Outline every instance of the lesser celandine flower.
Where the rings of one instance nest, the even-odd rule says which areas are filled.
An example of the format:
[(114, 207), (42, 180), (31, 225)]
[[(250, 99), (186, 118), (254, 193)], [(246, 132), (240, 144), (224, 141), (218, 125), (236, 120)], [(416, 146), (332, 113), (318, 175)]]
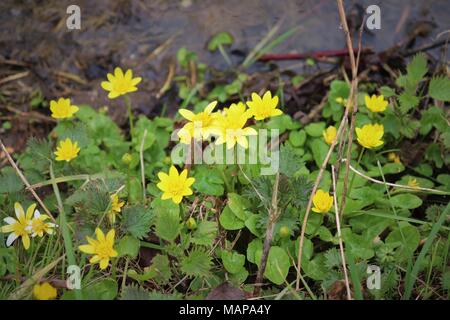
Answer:
[(142, 78), (140, 77), (133, 78), (132, 70), (129, 69), (124, 73), (120, 67), (116, 67), (114, 71), (114, 75), (110, 73), (107, 74), (108, 81), (104, 81), (100, 84), (104, 90), (109, 91), (108, 98), (113, 99), (131, 92), (137, 91), (137, 85), (141, 82)]
[(61, 119), (70, 118), (80, 109), (76, 106), (71, 104), (70, 99), (61, 98), (57, 101), (53, 101), (55, 100), (50, 101), (50, 109), (52, 113), (51, 116), (56, 119)]
[(70, 138), (66, 138), (64, 141), (60, 141), (59, 145), (54, 153), (56, 156), (56, 160), (59, 161), (66, 161), (68, 162), (77, 157), (78, 154), (80, 150), (80, 149), (77, 142), (78, 141), (72, 142)]
[(264, 120), (264, 119), (276, 116), (283, 114), (283, 112), (279, 109), (277, 109), (278, 101), (279, 100), (277, 96), (272, 97), (271, 92), (267, 91), (262, 98), (256, 93), (251, 93), (252, 100), (246, 102), (249, 109), (249, 113), (254, 116), (255, 120)]
[(384, 112), (388, 104), (388, 101), (384, 100), (384, 96), (382, 95), (379, 96), (373, 95), (370, 98), (369, 95), (365, 95), (365, 103), (368, 109), (373, 112)]
[(44, 214), (40, 214), (40, 212), (36, 209), (34, 212), (33, 218), (30, 220), (29, 224), (26, 229), (30, 232), (32, 237), (39, 236), (39, 237), (43, 237), (44, 233), (51, 235), (54, 233), (54, 228), (58, 226), (52, 222), (48, 222), (45, 220), (49, 220), (49, 216)]
[(79, 250), (82, 252), (93, 255), (89, 261), (90, 263), (94, 264), (99, 263), (100, 268), (101, 270), (106, 269), (109, 263), (110, 258), (117, 257), (118, 253), (114, 248), (114, 244), (115, 230), (111, 229), (105, 236), (100, 228), (96, 228), (95, 232), (97, 239), (94, 239), (88, 236), (86, 238), (88, 245), (79, 245)]
[(257, 135), (257, 131), (250, 127), (244, 127), (248, 119), (251, 115), (246, 108), (244, 104), (240, 102), (237, 104), (233, 104), (221, 114), (217, 118), (218, 131), (217, 132), (219, 136), (215, 143), (219, 145), (226, 143), (226, 148), (229, 149), (233, 148), (237, 143), (244, 148), (248, 148), (248, 143), (247, 136), (253, 135)]
[(34, 285), (33, 289), (33, 293), (34, 297), (38, 300), (52, 300), (56, 298), (57, 296), (57, 290), (50, 283), (46, 282), (43, 283)]
[(328, 128), (323, 131), (323, 135), (325, 142), (329, 145), (331, 145), (335, 139), (337, 134), (337, 129), (333, 126), (329, 126)]
[(4, 218), (4, 222), (8, 224), (1, 227), (0, 231), (3, 233), (10, 233), (5, 244), (10, 247), (16, 239), (20, 237), (22, 240), (23, 246), (27, 251), (30, 245), (29, 231), (27, 230), (36, 207), (36, 204), (30, 205), (25, 213), (23, 208), (20, 203), (16, 202), (14, 205), (15, 213), (17, 220), (11, 217)]
[(390, 152), (388, 155), (388, 160), (398, 164), (402, 163), (401, 162), (400, 157), (395, 153), (394, 152)]
[(195, 178), (187, 177), (188, 173), (186, 168), (179, 174), (178, 170), (173, 165), (169, 170), (169, 175), (163, 172), (159, 172), (158, 175), (160, 181), (157, 185), (158, 188), (163, 191), (161, 199), (165, 200), (170, 198), (174, 203), (179, 204), (184, 196), (192, 195), (191, 185), (195, 182)]
[(111, 198), (111, 208), (108, 214), (108, 217), (112, 225), (113, 224), (114, 224), (116, 220), (116, 216), (121, 212), (121, 208), (124, 206), (125, 202), (120, 202), (119, 198), (117, 194), (113, 194), (110, 198)]
[(317, 190), (313, 197), (313, 202), (314, 206), (311, 210), (317, 213), (327, 213), (331, 208), (333, 204), (333, 197), (327, 192), (321, 189)]
[(217, 100), (207, 105), (203, 111), (199, 113), (195, 114), (191, 111), (186, 109), (179, 109), (179, 113), (186, 119), (189, 121), (178, 133), (179, 138), (182, 143), (189, 144), (192, 138), (199, 139), (207, 139), (212, 132), (214, 132), (216, 115), (213, 111), (217, 104)]
[(384, 126), (380, 124), (367, 124), (360, 128), (355, 128), (358, 143), (365, 148), (371, 149), (379, 146), (383, 144), (382, 138), (384, 134)]

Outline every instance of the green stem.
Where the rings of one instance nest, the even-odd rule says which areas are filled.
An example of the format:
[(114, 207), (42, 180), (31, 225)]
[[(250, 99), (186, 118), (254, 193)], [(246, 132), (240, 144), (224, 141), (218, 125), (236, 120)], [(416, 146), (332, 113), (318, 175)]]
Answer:
[[(347, 195), (350, 196), (352, 188), (356, 174), (354, 171), (353, 173), (348, 190)], [(362, 159), (363, 153), (364, 155), (365, 148), (362, 148), (359, 154), (359, 156), (357, 162), (356, 167), (358, 167)]]
[[(52, 180), (52, 184), (58, 206), (60, 224), (62, 232), (65, 249), (69, 265), (77, 265), (74, 251), (72, 242), (72, 238), (69, 230), (66, 216), (63, 204), (61, 198), (58, 186), (54, 180), (55, 178), (52, 161), (50, 164), (50, 176)], [(77, 300), (83, 299), (82, 298), (80, 290), (75, 290), (75, 295)]]
[(227, 64), (231, 67), (232, 65), (232, 63), (228, 55), (221, 44), (220, 45), (219, 43), (218, 48), (220, 52)]
[(129, 122), (130, 132), (130, 136), (132, 137), (134, 130), (134, 119), (132, 110), (131, 106), (131, 102), (128, 96), (126, 94), (124, 97), (125, 103), (127, 107), (128, 113)]

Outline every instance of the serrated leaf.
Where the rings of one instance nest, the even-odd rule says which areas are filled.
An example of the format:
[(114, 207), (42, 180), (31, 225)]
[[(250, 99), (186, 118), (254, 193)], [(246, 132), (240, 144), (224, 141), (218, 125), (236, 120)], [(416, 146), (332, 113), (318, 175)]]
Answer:
[(145, 207), (141, 205), (135, 205), (124, 209), (122, 215), (122, 223), (125, 230), (135, 237), (141, 239), (145, 237), (150, 230), (151, 221), (153, 217), (152, 211)]
[(180, 220), (179, 206), (174, 203), (170, 200), (155, 199), (152, 204), (156, 216), (155, 229), (156, 234), (161, 238), (167, 241), (172, 242), (177, 238), (181, 229)]
[(442, 76), (438, 76), (433, 78), (432, 78), (429, 85), (429, 89), (428, 94), (433, 98), (437, 100), (446, 101), (446, 102), (450, 101), (450, 80), (448, 77)]
[(196, 277), (207, 276), (209, 273), (212, 264), (211, 257), (208, 253), (198, 249), (193, 249), (188, 256), (184, 257), (181, 261), (181, 271), (188, 276), (192, 276)]
[(416, 96), (410, 94), (406, 92), (404, 92), (398, 96), (398, 99), (402, 113), (406, 113), (411, 109), (417, 107), (420, 101), (420, 99)]
[(212, 221), (201, 221), (198, 225), (196, 229), (193, 234), (193, 237), (191, 238), (191, 242), (198, 245), (211, 246), (213, 245), (213, 242), (217, 235), (218, 228), (217, 223), (218, 222)]
[(408, 77), (411, 82), (416, 84), (422, 80), (426, 74), (428, 70), (427, 64), (427, 60), (425, 54), (421, 53), (417, 53), (414, 57), (411, 62), (407, 65), (407, 73)]
[(122, 290), (120, 300), (151, 300), (150, 297), (150, 292), (143, 288), (139, 286), (133, 284), (131, 285), (125, 286)]

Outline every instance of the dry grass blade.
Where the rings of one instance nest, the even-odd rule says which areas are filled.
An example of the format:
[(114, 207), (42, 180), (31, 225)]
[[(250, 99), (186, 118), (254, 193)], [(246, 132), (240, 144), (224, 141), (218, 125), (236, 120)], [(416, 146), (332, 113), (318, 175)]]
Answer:
[(351, 294), (350, 286), (348, 277), (345, 257), (344, 248), (342, 239), (340, 221), (340, 217), (338, 207), (337, 197), (336, 182), (336, 171), (334, 166), (332, 164), (332, 178), (333, 194), (333, 198), (335, 210), (335, 214), (337, 231), (339, 243), (341, 257), (344, 275), (346, 288), (347, 292), (347, 299), (350, 300), (352, 299)]

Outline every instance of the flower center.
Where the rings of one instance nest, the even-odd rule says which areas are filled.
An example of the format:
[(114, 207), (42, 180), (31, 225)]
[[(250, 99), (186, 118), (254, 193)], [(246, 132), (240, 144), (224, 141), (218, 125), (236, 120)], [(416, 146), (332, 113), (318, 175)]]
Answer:
[(13, 231), (16, 235), (21, 236), (23, 236), (27, 234), (27, 232), (25, 228), (25, 225), (21, 224), (20, 222), (16, 222), (13, 226)]
[(96, 254), (102, 258), (107, 258), (111, 257), (112, 253), (112, 248), (106, 241), (98, 244), (96, 248)]

